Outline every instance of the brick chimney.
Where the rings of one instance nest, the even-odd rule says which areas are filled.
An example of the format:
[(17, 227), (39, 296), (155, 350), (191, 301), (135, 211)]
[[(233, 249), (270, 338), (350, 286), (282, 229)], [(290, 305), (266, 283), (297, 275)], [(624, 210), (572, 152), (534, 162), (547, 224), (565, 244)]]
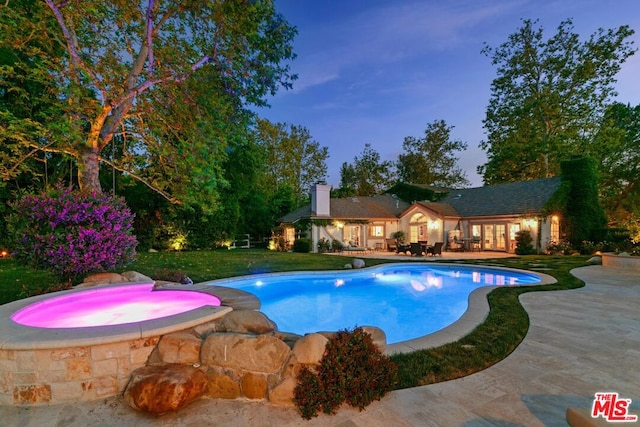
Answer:
[(318, 182), (312, 186), (311, 191), (311, 210), (315, 215), (320, 216), (330, 216), (330, 194), (331, 186), (326, 184), (325, 182)]

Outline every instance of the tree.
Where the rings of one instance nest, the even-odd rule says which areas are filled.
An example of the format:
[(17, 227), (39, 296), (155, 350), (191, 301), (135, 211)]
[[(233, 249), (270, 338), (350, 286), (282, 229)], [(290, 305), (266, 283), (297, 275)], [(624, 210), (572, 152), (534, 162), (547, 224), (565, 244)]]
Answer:
[[(17, 167), (39, 152), (62, 153), (77, 160), (79, 186), (84, 190), (101, 190), (98, 176), (100, 161), (137, 179), (171, 200), (214, 198), (219, 184), (224, 184), (220, 166), (231, 135), (248, 124), (245, 108), (250, 104), (264, 105), (266, 94), (274, 94), (279, 87), (289, 88), (294, 77), (283, 62), (294, 57), (290, 43), (296, 31), (276, 12), (272, 0), (235, 0), (175, 2), (164, 0), (148, 0), (142, 3), (88, 1), (70, 2), (10, 0), (0, 7), (0, 47), (13, 54), (13, 66), (0, 68), (0, 81), (17, 66), (34, 81), (45, 82), (49, 79), (59, 90), (49, 96), (57, 101), (45, 121), (3, 113), (0, 117), (1, 139), (8, 155), (1, 169), (3, 179), (16, 173)], [(122, 137), (122, 152), (117, 158), (107, 159), (103, 154), (117, 134)], [(51, 55), (52, 50), (62, 47), (65, 55)]]
[(445, 187), (462, 187), (470, 185), (465, 172), (456, 165), (457, 160), (453, 152), (466, 150), (467, 146), (465, 142), (458, 140), (451, 140), (451, 130), (454, 126), (448, 126), (444, 120), (437, 120), (428, 124), (423, 138), (416, 138), (411, 136), (405, 137), (403, 144), (404, 153), (399, 155), (397, 165), (399, 180), (404, 182)]
[(640, 105), (633, 107), (619, 103), (614, 103), (607, 111), (597, 135), (590, 154), (598, 160), (600, 179), (600, 196), (611, 225), (627, 227), (636, 241), (640, 241)]
[(327, 147), (321, 147), (319, 143), (312, 139), (310, 132), (305, 127), (280, 123), (274, 124), (266, 120), (258, 119), (257, 123), (256, 132), (259, 143), (265, 151), (267, 172), (265, 177), (267, 187), (275, 190), (287, 187), (291, 188), (294, 204), (299, 206), (307, 197), (310, 186), (316, 182), (326, 179), (327, 170), (326, 161), (329, 156)]
[(573, 247), (577, 248), (582, 246), (584, 241), (599, 241), (606, 223), (606, 216), (598, 198), (598, 178), (596, 162), (592, 157), (576, 157), (568, 160), (561, 162), (562, 182), (566, 183), (561, 191), (565, 199), (563, 213), (562, 234), (566, 235)]
[(343, 163), (341, 167), (340, 174), (341, 178), (340, 187), (336, 195), (344, 197), (353, 196), (370, 196), (380, 193), (393, 184), (393, 163), (390, 161), (381, 161), (379, 153), (373, 149), (369, 143), (366, 143), (360, 157), (355, 156), (353, 164)]
[(615, 76), (627, 58), (633, 54), (632, 42), (627, 40), (634, 32), (627, 26), (606, 30), (600, 29), (583, 43), (574, 31), (571, 19), (562, 22), (554, 36), (547, 40), (543, 39), (543, 29), (530, 20), (524, 20), (521, 28), (495, 50), (485, 45), (483, 51), (497, 68), (497, 76), (491, 84), (492, 93), (483, 123), (487, 133), (487, 139), (479, 145), (487, 152), (488, 162), (477, 169), (487, 184), (539, 178), (557, 175), (560, 171), (560, 160), (588, 151), (609, 100), (615, 93), (613, 86)]

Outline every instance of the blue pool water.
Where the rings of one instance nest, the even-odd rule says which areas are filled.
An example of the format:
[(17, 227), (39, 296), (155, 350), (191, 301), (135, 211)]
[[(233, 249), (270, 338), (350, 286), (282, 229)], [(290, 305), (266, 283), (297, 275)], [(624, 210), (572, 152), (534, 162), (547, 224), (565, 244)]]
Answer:
[(379, 327), (385, 331), (388, 344), (404, 341), (435, 332), (453, 323), (460, 318), (467, 308), (469, 294), (475, 289), (485, 286), (507, 286), (537, 284), (541, 281), (539, 276), (532, 273), (520, 272), (484, 267), (453, 265), (430, 265), (414, 263), (386, 264), (360, 270), (278, 273), (249, 276), (210, 283), (247, 291), (257, 296), (262, 301), (261, 311), (276, 323), (279, 330), (301, 334), (323, 331), (333, 331), (367, 325)]

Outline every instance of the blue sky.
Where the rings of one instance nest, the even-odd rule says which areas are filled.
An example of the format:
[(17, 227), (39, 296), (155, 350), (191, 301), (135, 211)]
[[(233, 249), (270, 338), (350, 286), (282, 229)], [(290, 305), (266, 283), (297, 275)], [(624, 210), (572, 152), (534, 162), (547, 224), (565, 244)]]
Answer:
[[(484, 43), (496, 48), (521, 26), (521, 19), (538, 19), (547, 39), (553, 35), (561, 21), (572, 17), (576, 31), (585, 39), (601, 27), (607, 29), (627, 24), (636, 31), (633, 39), (636, 49), (640, 46), (640, 1), (635, 0), (276, 0), (276, 8), (299, 30), (293, 46), (298, 57), (291, 65), (298, 78), (291, 91), (282, 90), (269, 101), (271, 108), (258, 110), (259, 115), (271, 121), (305, 126), (321, 146), (329, 147), (328, 183), (337, 187), (340, 181), (339, 167), (344, 162), (352, 163), (368, 142), (386, 160), (397, 160), (405, 136), (421, 137), (428, 123), (442, 119), (453, 127), (452, 138), (467, 142), (469, 149), (459, 154), (459, 163), (474, 187), (482, 185), (482, 178), (476, 174), (476, 167), (486, 162), (486, 156), (478, 146), (484, 138), (482, 122), (490, 95), (490, 84), (497, 74), (489, 59), (480, 53)], [(640, 105), (640, 51), (625, 63), (617, 78), (618, 101)]]

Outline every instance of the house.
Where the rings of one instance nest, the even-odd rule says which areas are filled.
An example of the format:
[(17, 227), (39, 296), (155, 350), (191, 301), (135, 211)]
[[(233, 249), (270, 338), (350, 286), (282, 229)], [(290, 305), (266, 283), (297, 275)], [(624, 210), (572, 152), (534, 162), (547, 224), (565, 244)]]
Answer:
[[(383, 194), (370, 197), (330, 198), (330, 186), (322, 183), (313, 185), (311, 203), (281, 218), (286, 240), (292, 241), (297, 237), (295, 229), (307, 228), (306, 237), (310, 237), (315, 251), (320, 239), (336, 240), (374, 249), (383, 249), (388, 238), (398, 231), (404, 231), (406, 242), (427, 241), (431, 243), (443, 241), (447, 250), (473, 250), (515, 252), (515, 234), (521, 230), (530, 230), (537, 251), (543, 250), (549, 241), (559, 241), (559, 215), (543, 216), (545, 205), (560, 186), (561, 178), (556, 177), (535, 180), (464, 189), (449, 190), (444, 197), (436, 202), (428, 201), (414, 201), (409, 203), (392, 194)], [(302, 223), (309, 227), (301, 227)]]

